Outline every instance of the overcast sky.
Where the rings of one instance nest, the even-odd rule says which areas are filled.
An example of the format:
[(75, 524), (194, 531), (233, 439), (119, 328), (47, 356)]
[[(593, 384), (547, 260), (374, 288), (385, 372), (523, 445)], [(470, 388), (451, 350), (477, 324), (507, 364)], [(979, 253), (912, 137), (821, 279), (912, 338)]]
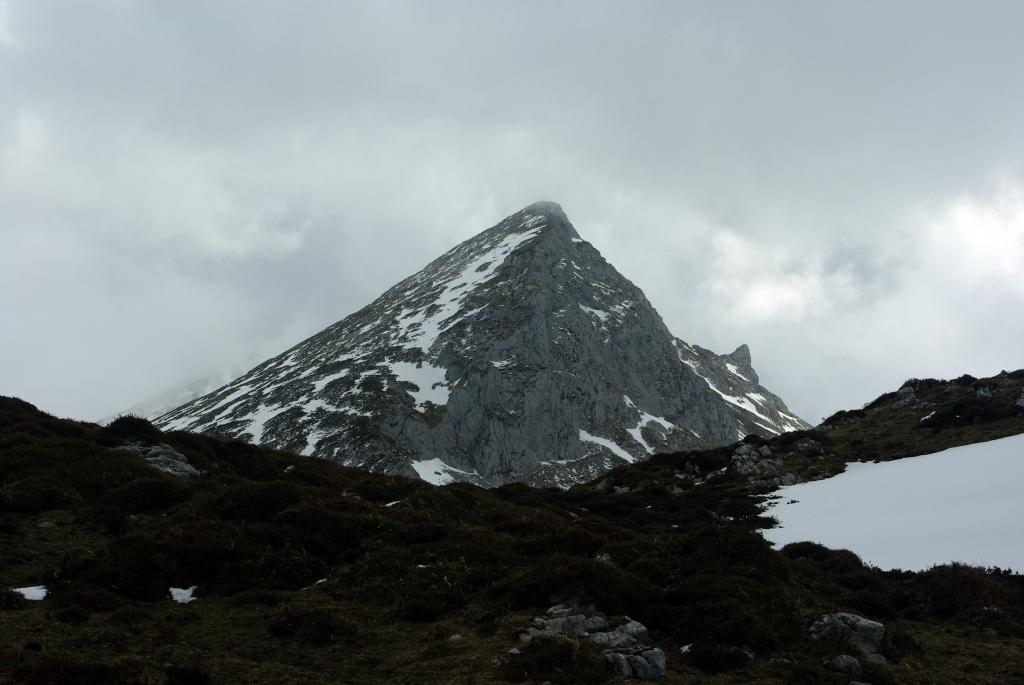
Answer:
[(209, 370), (276, 353), (361, 307), (453, 245), (537, 199), (560, 201), (580, 233), (647, 294), (676, 336), (723, 353), (748, 342), (763, 382), (811, 423), (840, 408), (856, 407), (914, 376), (989, 375), (1024, 363), (1024, 2), (516, 2), (0, 0), (0, 393), (17, 395), (59, 415), (97, 419)]

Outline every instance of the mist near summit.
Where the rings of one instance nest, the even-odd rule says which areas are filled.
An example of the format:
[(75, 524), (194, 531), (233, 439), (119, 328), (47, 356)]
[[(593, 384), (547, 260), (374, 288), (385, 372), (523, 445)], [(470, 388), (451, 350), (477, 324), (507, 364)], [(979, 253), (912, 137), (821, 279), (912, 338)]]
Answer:
[(987, 375), (1024, 366), (1024, 115), (1024, 50), (1018, 37), (1024, 6), (1012, 2), (824, 5), (804, 2), (705, 4), (656, 2), (626, 3), (311, 2), (296, 4), (217, 2), (186, 6), (116, 0), (0, 0), (0, 394), (19, 396), (57, 414), (93, 420), (214, 369), (277, 353), (358, 309), (442, 252), (536, 200), (559, 201), (582, 236), (646, 293), (673, 332), (724, 353), (749, 343), (761, 378), (812, 424), (839, 408), (855, 407), (913, 376)]

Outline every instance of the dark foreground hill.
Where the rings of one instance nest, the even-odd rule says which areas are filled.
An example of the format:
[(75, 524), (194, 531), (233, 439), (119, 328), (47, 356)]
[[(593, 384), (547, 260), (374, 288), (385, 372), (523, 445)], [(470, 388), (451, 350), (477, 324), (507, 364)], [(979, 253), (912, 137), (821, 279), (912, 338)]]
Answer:
[[(1023, 373), (983, 380), (917, 381), (859, 411), (833, 417), (820, 428), (708, 451), (660, 455), (567, 491), (514, 485), (488, 490), (462, 483), (437, 488), (419, 480), (376, 474), (277, 451), (180, 432), (163, 434), (141, 419), (123, 418), (105, 427), (54, 418), (17, 399), (0, 398), (0, 589), (0, 683), (362, 683), (625, 682), (607, 667), (596, 636), (618, 640), (629, 630), (646, 646), (663, 650), (669, 683), (1024, 683), (1024, 578), (994, 569), (942, 565), (921, 574), (868, 568), (853, 553), (802, 542), (774, 552), (757, 531), (766, 526), (756, 493), (778, 480), (824, 477), (852, 455), (889, 459), (1024, 431)], [(819, 638), (822, 615), (847, 612), (885, 625), (884, 637), (868, 658), (838, 633)], [(584, 615), (592, 637), (539, 636), (525, 643), (519, 635), (565, 613)], [(7, 588), (48, 587), (44, 601), (27, 601)], [(840, 655), (856, 656), (861, 675), (838, 673)], [(191, 604), (172, 602), (171, 588), (194, 589)]]

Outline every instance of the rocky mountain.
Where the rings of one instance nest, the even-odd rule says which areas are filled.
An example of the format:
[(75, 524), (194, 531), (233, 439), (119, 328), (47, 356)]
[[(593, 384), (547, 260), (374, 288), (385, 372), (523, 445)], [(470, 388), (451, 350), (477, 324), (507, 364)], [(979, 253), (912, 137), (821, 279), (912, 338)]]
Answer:
[(156, 423), (165, 430), (189, 430), (281, 448), (378, 472), (413, 475), (438, 484), (461, 480), (489, 486), (518, 481), (566, 487), (652, 454), (725, 445), (750, 433), (767, 436), (807, 426), (777, 397), (760, 386), (746, 346), (723, 356), (674, 338), (641, 290), (621, 275), (577, 233), (558, 204), (535, 203), (459, 245), (360, 310), (219, 389), (160, 416)]

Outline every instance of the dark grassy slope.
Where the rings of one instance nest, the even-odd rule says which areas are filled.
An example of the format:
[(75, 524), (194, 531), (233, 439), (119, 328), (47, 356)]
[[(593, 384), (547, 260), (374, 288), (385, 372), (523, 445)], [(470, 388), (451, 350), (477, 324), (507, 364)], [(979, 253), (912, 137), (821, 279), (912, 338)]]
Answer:
[[(513, 486), (488, 491), (460, 484), (437, 489), (422, 482), (367, 473), (269, 450), (182, 433), (161, 434), (144, 421), (126, 418), (106, 428), (53, 418), (18, 400), (0, 398), (0, 588), (46, 584), (52, 595), (38, 603), (0, 591), (0, 682), (48, 683), (427, 682), (480, 683), (515, 681), (594, 682), (605, 676), (598, 652), (585, 644), (535, 642), (512, 664), (502, 661), (523, 628), (556, 598), (592, 602), (611, 616), (628, 615), (645, 623), (668, 656), (669, 682), (848, 683), (820, 666), (837, 648), (808, 640), (807, 623), (822, 611), (849, 610), (886, 623), (889, 664), (862, 678), (874, 683), (1024, 683), (1024, 578), (956, 565), (917, 574), (866, 569), (854, 554), (802, 543), (774, 552), (756, 531), (766, 525), (747, 481), (730, 469), (697, 486), (687, 473), (708, 474), (728, 465), (733, 449), (663, 456), (615, 471), (593, 484), (564, 492)], [(858, 416), (834, 417), (823, 429), (779, 437), (768, 444), (788, 469), (808, 477), (834, 471), (845, 458), (891, 458), (1024, 431), (1024, 419), (1015, 408), (1024, 373), (980, 381), (994, 393), (980, 406), (973, 378), (950, 386), (921, 380), (914, 402), (934, 402), (930, 409), (886, 395)], [(172, 478), (154, 470), (131, 453), (112, 449), (128, 440), (170, 444), (205, 474), (198, 478)], [(196, 603), (176, 606), (167, 596), (167, 588), (198, 586)], [(758, 656), (752, 665), (731, 669), (738, 657), (736, 648), (749, 648)], [(923, 408), (944, 419), (932, 427), (920, 423)], [(796, 446), (809, 437), (821, 446), (813, 455)], [(694, 643), (688, 656), (678, 647)]]

